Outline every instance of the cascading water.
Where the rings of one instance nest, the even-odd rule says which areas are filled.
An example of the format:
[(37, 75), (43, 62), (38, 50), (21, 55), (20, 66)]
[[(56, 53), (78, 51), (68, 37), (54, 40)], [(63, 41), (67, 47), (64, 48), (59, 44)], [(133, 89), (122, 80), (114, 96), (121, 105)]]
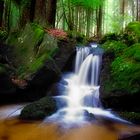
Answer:
[(81, 47), (77, 48), (76, 58), (75, 63), (75, 69), (74, 73), (64, 75), (62, 79), (59, 83), (58, 85), (61, 90), (63, 95), (56, 97), (55, 98), (60, 105), (59, 104), (60, 107), (56, 113), (50, 117), (48, 118), (51, 119), (58, 119), (67, 122), (77, 122), (86, 121), (87, 117), (88, 116), (86, 115), (91, 113), (95, 115), (93, 116), (104, 116), (118, 120), (122, 120), (114, 115), (108, 111), (101, 109), (101, 106), (99, 98), (99, 88), (100, 86), (98, 85), (99, 81), (99, 76), (100, 70), (103, 51), (101, 48), (97, 47), (97, 44), (91, 44), (91, 46), (89, 47)]

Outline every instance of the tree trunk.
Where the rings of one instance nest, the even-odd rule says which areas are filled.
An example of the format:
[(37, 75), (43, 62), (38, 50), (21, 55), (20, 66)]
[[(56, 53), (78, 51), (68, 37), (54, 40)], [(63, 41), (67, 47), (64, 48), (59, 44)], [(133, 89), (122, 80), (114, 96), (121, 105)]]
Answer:
[(31, 9), (32, 5), (32, 0), (31, 3), (27, 4), (29, 5), (23, 5), (25, 6), (21, 7), (21, 12), (20, 23), (20, 27), (24, 27), (26, 24), (27, 23), (31, 21), (31, 11), (32, 7)]
[(35, 20), (34, 18), (35, 22), (36, 22), (41, 25), (46, 26), (47, 24), (47, 18), (46, 5), (46, 0), (36, 0), (35, 9)]
[(56, 12), (56, 8), (57, 0), (48, 0), (47, 5), (47, 20), (48, 24), (52, 26), (53, 27), (55, 27), (55, 20)]
[(135, 16), (135, 5), (133, 0), (131, 1), (131, 5), (132, 17), (132, 21), (135, 21), (136, 17)]
[(55, 27), (55, 22), (56, 10), (56, 6), (57, 0), (36, 0), (35, 9), (35, 21), (43, 26), (49, 25), (50, 26)]
[(86, 31), (86, 36), (89, 37), (90, 31), (90, 24), (91, 26), (90, 21), (90, 17), (91, 13), (90, 9), (87, 9), (86, 13), (87, 15), (86, 14), (87, 17), (86, 18), (87, 22), (86, 20), (87, 24)]
[(30, 11), (30, 21), (33, 22), (35, 15), (35, 8), (36, 0), (31, 0)]
[(101, 38), (102, 34), (102, 8), (101, 5), (97, 11), (99, 12), (96, 13), (97, 19), (97, 37), (100, 38)]
[(68, 26), (69, 30), (73, 30), (74, 25), (73, 24), (72, 17), (71, 4), (70, 0), (68, 0)]
[(2, 27), (3, 18), (4, 6), (4, 1), (0, 1), (0, 27)]
[(139, 0), (137, 0), (136, 3), (136, 10), (137, 8), (136, 13), (136, 19), (138, 22), (139, 12)]
[(122, 17), (121, 25), (122, 27), (122, 31), (124, 28), (124, 20), (125, 8), (125, 0), (120, 0), (120, 14)]

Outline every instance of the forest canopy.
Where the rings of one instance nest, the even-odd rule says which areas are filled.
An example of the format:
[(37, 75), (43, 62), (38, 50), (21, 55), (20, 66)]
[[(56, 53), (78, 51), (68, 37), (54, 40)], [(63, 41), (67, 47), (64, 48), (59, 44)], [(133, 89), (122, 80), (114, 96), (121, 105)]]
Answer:
[(15, 0), (0, 0), (0, 27), (8, 32), (12, 30), (23, 28), (27, 22), (34, 22), (44, 27), (53, 27), (69, 31), (79, 32), (84, 35), (88, 37), (95, 36), (100, 37), (104, 34), (114, 32), (118, 33), (124, 29), (129, 22), (134, 21), (140, 21), (140, 4), (139, 0), (83, 0), (49, 0), (51, 1), (43, 0), (19, 0), (21, 1)]

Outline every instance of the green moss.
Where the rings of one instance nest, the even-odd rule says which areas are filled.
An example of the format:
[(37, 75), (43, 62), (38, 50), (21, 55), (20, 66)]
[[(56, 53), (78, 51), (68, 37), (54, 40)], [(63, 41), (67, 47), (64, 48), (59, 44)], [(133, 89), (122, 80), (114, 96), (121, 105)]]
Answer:
[(43, 52), (47, 52), (48, 54), (48, 55), (52, 56), (56, 53), (58, 49), (57, 44), (57, 40), (53, 37), (47, 34), (45, 34), (41, 44), (39, 45), (38, 50), (38, 54), (36, 55), (41, 56), (43, 54), (45, 53)]
[(44, 31), (42, 27), (37, 24), (33, 23), (32, 22), (31, 26), (34, 32), (34, 38), (37, 39), (42, 40), (44, 35)]
[(124, 49), (128, 48), (127, 47), (125, 44), (119, 41), (109, 41), (105, 42), (102, 46), (102, 47), (105, 51), (107, 53), (111, 53), (115, 55), (116, 56), (117, 56), (123, 53)]
[(129, 23), (125, 30), (125, 34), (127, 34), (127, 40), (129, 44), (129, 42), (136, 43), (140, 42), (140, 22), (136, 21), (137, 22), (133, 22)]
[(140, 36), (140, 22), (137, 21), (129, 23), (127, 27), (126, 28), (127, 31), (132, 32), (136, 35), (139, 36)]

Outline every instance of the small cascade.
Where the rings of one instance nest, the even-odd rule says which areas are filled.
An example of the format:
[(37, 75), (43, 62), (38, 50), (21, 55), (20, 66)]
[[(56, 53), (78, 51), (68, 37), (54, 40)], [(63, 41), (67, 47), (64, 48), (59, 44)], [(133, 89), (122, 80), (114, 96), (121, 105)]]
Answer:
[(90, 47), (81, 47), (76, 49), (77, 53), (76, 54), (75, 66), (74, 73), (72, 73), (64, 75), (62, 79), (58, 85), (60, 86), (62, 92), (62, 88), (63, 90), (63, 94), (59, 96), (54, 98), (58, 101), (57, 102), (61, 104), (60, 107), (56, 113), (49, 118), (50, 119), (57, 119), (62, 120), (66, 122), (78, 122), (85, 121), (87, 117), (86, 113), (91, 113), (98, 116), (106, 116), (110, 118), (114, 118), (120, 120), (121, 120), (111, 113), (102, 109), (99, 97), (99, 87), (100, 89), (99, 82), (99, 78), (101, 66), (103, 50), (96, 45), (98, 44), (91, 44)]

